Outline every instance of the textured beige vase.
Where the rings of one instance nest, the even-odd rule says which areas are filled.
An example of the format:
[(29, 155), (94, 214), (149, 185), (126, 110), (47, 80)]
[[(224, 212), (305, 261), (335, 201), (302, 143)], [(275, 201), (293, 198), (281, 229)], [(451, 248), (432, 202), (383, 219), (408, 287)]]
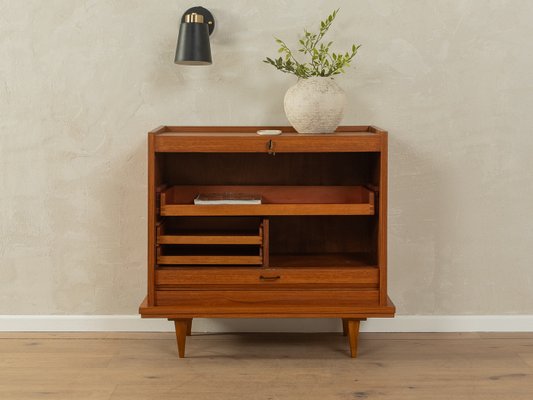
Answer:
[(342, 119), (346, 98), (344, 91), (340, 88), (332, 78), (320, 77), (312, 77), (305, 79), (299, 79), (297, 83), (288, 89), (284, 98), (284, 107), (286, 115), (291, 125), (300, 133), (330, 133), (335, 131)]

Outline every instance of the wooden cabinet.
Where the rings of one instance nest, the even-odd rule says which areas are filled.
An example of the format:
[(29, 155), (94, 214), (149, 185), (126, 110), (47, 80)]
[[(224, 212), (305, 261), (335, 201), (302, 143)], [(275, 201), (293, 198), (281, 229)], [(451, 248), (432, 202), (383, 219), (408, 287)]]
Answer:
[[(396, 310), (387, 295), (387, 132), (371, 126), (339, 127), (336, 133), (319, 135), (298, 134), (290, 127), (281, 127), (281, 136), (258, 136), (255, 131), (273, 127), (162, 127), (148, 133), (148, 293), (140, 308), (141, 317), (167, 318), (175, 322), (179, 356), (184, 357), (186, 336), (190, 334), (192, 318), (248, 318), (291, 317), (341, 318), (350, 346), (352, 358), (356, 356), (359, 322), (369, 317), (393, 317)], [(230, 193), (253, 194), (261, 198), (261, 204), (222, 204), (194, 205), (197, 194)]]

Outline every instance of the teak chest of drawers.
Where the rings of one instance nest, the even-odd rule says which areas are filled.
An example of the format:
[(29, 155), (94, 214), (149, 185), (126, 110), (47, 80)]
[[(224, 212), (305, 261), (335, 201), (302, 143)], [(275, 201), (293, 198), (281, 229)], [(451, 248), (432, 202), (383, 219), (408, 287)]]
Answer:
[[(140, 308), (141, 317), (166, 318), (174, 321), (180, 357), (184, 357), (186, 336), (190, 335), (192, 318), (251, 318), (288, 317), (342, 318), (345, 333), (349, 338), (351, 356), (356, 357), (359, 322), (370, 317), (394, 317), (395, 309), (387, 294), (387, 132), (372, 126), (340, 126), (336, 133), (319, 135), (296, 134), (291, 127), (164, 127), (150, 132), (148, 138), (148, 293)], [(261, 197), (261, 204), (222, 204), (194, 205), (194, 198), (200, 194), (227, 193), (253, 194)], [(280, 136), (260, 136), (255, 133), (258, 129), (282, 129)]]

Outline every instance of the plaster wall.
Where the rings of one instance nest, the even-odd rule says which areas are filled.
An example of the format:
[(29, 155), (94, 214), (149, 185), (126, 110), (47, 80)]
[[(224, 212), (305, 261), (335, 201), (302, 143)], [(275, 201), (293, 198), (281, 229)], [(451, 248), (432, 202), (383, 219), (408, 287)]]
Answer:
[(287, 124), (282, 105), (283, 94), (296, 80), (261, 62), (264, 57), (276, 55), (275, 34), (293, 44), (304, 27), (311, 29), (334, 8), (342, 8), (329, 35), (340, 49), (357, 42), (363, 45), (353, 67), (337, 80), (349, 97), (343, 124), (375, 124), (390, 131), (389, 287), (400, 314), (533, 314), (533, 134), (533, 53), (531, 49), (533, 2), (524, 0), (421, 0), (283, 1), (205, 0), (201, 5), (213, 11), (218, 25), (212, 40), (214, 63), (211, 67), (182, 67), (173, 64), (179, 16), (193, 4), (185, 1), (98, 0), (0, 1), (0, 314), (134, 314), (145, 293), (146, 225), (146, 132), (159, 125)]

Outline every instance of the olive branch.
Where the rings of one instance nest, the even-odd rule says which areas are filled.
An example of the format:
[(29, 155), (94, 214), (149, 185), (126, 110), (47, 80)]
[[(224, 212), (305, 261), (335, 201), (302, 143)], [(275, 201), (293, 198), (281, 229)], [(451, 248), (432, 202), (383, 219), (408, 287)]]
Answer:
[(326, 44), (321, 42), (334, 20), (339, 10), (337, 9), (330, 14), (325, 20), (320, 22), (320, 29), (318, 33), (312, 33), (304, 29), (304, 37), (298, 40), (301, 47), (297, 50), (309, 59), (310, 56), (310, 62), (301, 62), (297, 60), (292, 51), (283, 40), (275, 37), (275, 41), (280, 45), (278, 52), (282, 55), (278, 58), (274, 58), (266, 57), (263, 62), (270, 64), (282, 72), (293, 74), (300, 78), (304, 79), (315, 76), (326, 77), (337, 75), (345, 72), (345, 68), (349, 66), (361, 46), (353, 44), (350, 52), (340, 53), (330, 52), (330, 48), (333, 43), (331, 41)]

